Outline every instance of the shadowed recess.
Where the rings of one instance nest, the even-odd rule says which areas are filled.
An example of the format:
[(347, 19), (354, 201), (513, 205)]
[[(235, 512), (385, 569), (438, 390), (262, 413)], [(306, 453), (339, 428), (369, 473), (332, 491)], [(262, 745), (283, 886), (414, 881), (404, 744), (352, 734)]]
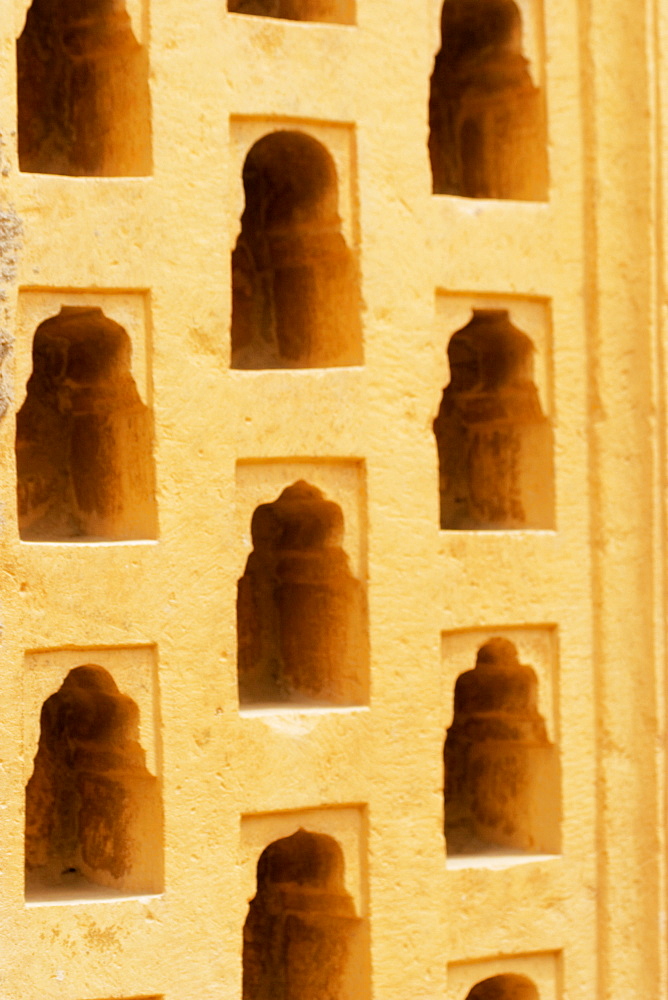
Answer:
[(445, 830), (448, 854), (489, 853), (494, 847), (538, 853), (556, 853), (559, 848), (560, 803), (558, 759), (555, 747), (548, 740), (544, 721), (537, 708), (537, 678), (532, 668), (519, 663), (515, 646), (505, 638), (492, 638), (478, 650), (475, 668), (460, 675), (455, 685), (453, 722), (447, 733), (444, 755), (445, 773)]
[(335, 163), (326, 148), (310, 136), (298, 132), (278, 131), (261, 138), (251, 149), (244, 164), (245, 209), (241, 221), (241, 230), (232, 258), (233, 299), (232, 320), (232, 367), (245, 369), (317, 367), (360, 364), (362, 360), (359, 287), (356, 262), (342, 235), (338, 207), (338, 190)]
[(343, 853), (334, 838), (301, 829), (291, 836), (275, 841), (260, 856), (257, 869), (257, 892), (250, 904), (243, 935), (243, 1000), (358, 1000), (364, 994), (362, 921), (356, 916), (353, 900), (345, 889), (343, 878)]
[(26, 898), (46, 890), (67, 894), (92, 884), (133, 893), (162, 891), (162, 809), (158, 781), (145, 767), (145, 755), (139, 743), (139, 712), (134, 700), (120, 692), (110, 674), (100, 666), (90, 664), (71, 669), (59, 690), (45, 701), (41, 714), (40, 737), (33, 772), (26, 789)]
[(152, 413), (141, 401), (130, 371), (131, 342), (123, 327), (107, 318), (99, 307), (63, 307), (58, 315), (43, 322), (36, 331), (33, 346), (33, 371), (28, 383), (26, 399), (17, 416), (16, 452), (18, 483), (18, 514), (21, 539), (39, 541), (156, 538), (157, 527), (152, 442)]
[(136, 40), (122, 0), (33, 0), (22, 35), (17, 41), (18, 132), (19, 162), (21, 171), (50, 174), (104, 176), (135, 176), (151, 174), (151, 112), (148, 53)]
[(553, 432), (549, 421), (543, 414), (533, 376), (533, 343), (524, 333), (511, 324), (507, 310), (474, 310), (472, 320), (451, 338), (448, 348), (451, 381), (444, 391), (438, 415), (434, 422), (439, 464), (440, 522), (442, 529), (481, 529), (554, 528)]
[(299, 703), (356, 704), (366, 700), (368, 666), (366, 601), (363, 587), (349, 569), (348, 559), (341, 545), (343, 538), (343, 515), (338, 505), (324, 498), (320, 490), (300, 480), (284, 490), (275, 502), (259, 506), (253, 515), (251, 529), (254, 548), (238, 586), (237, 608), (239, 692), (241, 704), (295, 702)]
[(548, 181), (544, 98), (532, 82), (527, 61), (522, 54), (522, 28), (520, 12), (514, 0), (447, 0), (443, 5), (441, 22), (442, 46), (437, 56), (431, 81), (429, 150), (431, 159), (434, 193), (480, 198), (543, 200), (547, 199)]
[(355, 0), (228, 0), (228, 8), (229, 12), (300, 21), (308, 21), (332, 23), (351, 24), (355, 23)]
[(538, 990), (532, 981), (524, 976), (510, 973), (495, 976), (478, 983), (468, 994), (466, 1000), (540, 1000)]

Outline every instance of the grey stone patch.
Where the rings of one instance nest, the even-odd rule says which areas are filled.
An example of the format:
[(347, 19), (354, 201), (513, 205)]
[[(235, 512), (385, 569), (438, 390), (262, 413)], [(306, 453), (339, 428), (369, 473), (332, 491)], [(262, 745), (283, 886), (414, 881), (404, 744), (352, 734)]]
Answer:
[(22, 244), (22, 227), (20, 219), (13, 209), (10, 207), (6, 209), (0, 209), (0, 418), (4, 415), (11, 401), (12, 394), (6, 367), (6, 362), (10, 354), (13, 343), (13, 338), (9, 326), (9, 311), (7, 305), (7, 288), (12, 284), (16, 277), (19, 251)]

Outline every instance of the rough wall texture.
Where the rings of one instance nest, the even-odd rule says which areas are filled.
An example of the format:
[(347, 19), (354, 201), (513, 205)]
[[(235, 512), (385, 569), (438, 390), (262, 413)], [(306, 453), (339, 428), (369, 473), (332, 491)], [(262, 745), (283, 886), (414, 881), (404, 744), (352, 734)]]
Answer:
[[(664, 761), (665, 287), (664, 150), (668, 13), (649, 0), (631, 6), (596, 0), (444, 0), (437, 0), (280, 3), (134, 0), (85, 4), (35, 0), (0, 0), (0, 437), (1, 793), (0, 998), (30, 1000), (235, 1000), (244, 994), (300, 1000), (647, 1000), (667, 1000)], [(118, 441), (144, 439), (142, 449), (115, 447), (109, 463), (94, 418), (116, 405), (118, 385), (99, 385), (93, 408), (90, 372), (67, 369), (62, 338), (44, 350), (43, 387), (53, 411), (86, 423), (85, 476), (94, 496), (114, 465), (110, 496), (141, 496), (151, 510), (136, 530), (79, 526), (74, 537), (20, 537), (16, 421), (28, 397), (35, 335), (63, 309), (96, 310), (127, 335), (123, 382), (131, 407), (118, 416)], [(264, 626), (238, 590), (254, 546), (252, 516), (301, 480), (340, 512), (346, 532), (326, 546), (298, 546), (300, 600), (279, 601), (289, 570), (282, 552), (263, 553), (263, 604), (287, 632), (293, 673), (313, 662), (301, 697), (239, 698), (238, 622), (253, 641)], [(468, 748), (460, 772), (467, 837), (446, 855), (449, 800), (443, 766), (446, 731), (457, 734), (454, 694), (487, 642), (513, 642), (522, 692), (512, 707), (477, 703), (464, 721), (470, 731), (511, 731), (513, 747)], [(444, 390), (454, 379), (447, 347), (478, 310), (504, 312), (530, 344), (500, 403), (485, 381), (479, 339), (459, 362), (483, 433), (477, 445), (461, 397), (450, 447), (433, 434)], [(39, 762), (39, 719), (73, 670), (100, 665), (140, 717), (80, 740), (75, 717), (47, 730), (52, 760)], [(458, 447), (490, 496), (538, 495), (540, 514), (440, 523), (439, 476)], [(336, 885), (283, 873), (263, 881), (261, 858), (300, 831), (338, 844)], [(305, 160), (286, 178), (253, 185), (251, 149), (274, 132), (299, 133), (326, 149), (323, 185)], [(246, 344), (264, 339), (263, 351), (232, 354), (233, 291), (247, 312)], [(483, 788), (487, 814), (522, 835), (472, 830), (472, 790)], [(463, 23), (467, 40), (463, 58), (449, 66), (447, 39)], [(57, 874), (36, 898), (25, 863)], [(499, 33), (478, 45), (468, 36), (500, 19)], [(451, 89), (430, 110), (432, 75)], [(457, 156), (437, 148), (448, 128), (458, 140)], [(289, 212), (268, 204), (285, 181)], [(448, 174), (446, 194), (430, 172), (433, 160)], [(242, 222), (250, 190), (258, 225)], [(532, 419), (514, 427), (519, 396)], [(67, 450), (70, 471), (83, 453), (70, 439)], [(354, 629), (344, 624), (343, 605), (356, 605)], [(62, 834), (36, 838), (56, 819)], [(39, 20), (54, 27), (42, 48)]]

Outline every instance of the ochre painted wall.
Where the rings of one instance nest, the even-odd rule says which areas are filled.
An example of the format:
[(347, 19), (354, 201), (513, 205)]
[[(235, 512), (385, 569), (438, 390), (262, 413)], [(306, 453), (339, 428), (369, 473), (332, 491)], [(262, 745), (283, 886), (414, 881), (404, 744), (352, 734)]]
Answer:
[[(506, 993), (474, 993), (475, 1000), (533, 1000), (529, 980), (542, 1000), (666, 999), (664, 586), (666, 453), (664, 117), (668, 16), (649, 2), (612, 5), (601, 0), (520, 0), (524, 54), (546, 116), (549, 197), (540, 201), (433, 195), (428, 147), (430, 79), (441, 38), (439, 1), (359, 0), (328, 24), (226, 12), (223, 0), (127, 0), (123, 31), (140, 45), (100, 108), (92, 150), (110, 147), (102, 166), (49, 173), (19, 170), (17, 51), (28, 0), (0, 0), (0, 672), (0, 999), (5, 1000), (234, 1000), (242, 996), (243, 930), (252, 897), (291, 892), (274, 872), (259, 893), (256, 868), (265, 848), (304, 829), (334, 868), (307, 889), (338, 913), (318, 940), (345, 940), (350, 961), (327, 997), (302, 943), (292, 941), (310, 981), (276, 1000), (465, 1000), (476, 984), (505, 975)], [(242, 229), (244, 161), (258, 139), (287, 130), (324, 145), (337, 176), (338, 221), (320, 207), (321, 286), (336, 248), (360, 294), (359, 364), (257, 368), (231, 365), (232, 253)], [(521, 488), (542, 496), (537, 523), (439, 528), (439, 463), (433, 427), (450, 374), (447, 345), (475, 311), (507, 315), (532, 344), (532, 421), (548, 435), (512, 439)], [(443, 749), (458, 677), (473, 669), (483, 646), (529, 667), (508, 722), (516, 736), (491, 738), (461, 773), (478, 775), (479, 800), (461, 806), (468, 848), (445, 855)], [(254, 615), (274, 667), (303, 625), (295, 662), (323, 643), (323, 678), (308, 690), (291, 674), (272, 704), (238, 702), (236, 589), (248, 563), (244, 649), (255, 649)], [(56, 512), (39, 492), (39, 476), (64, 443), (86, 468)], [(282, 507), (252, 515), (303, 481), (340, 509), (311, 498), (306, 533), (326, 532), (324, 548), (309, 548)], [(92, 324), (120, 338), (98, 393), (99, 339), (66, 376), (58, 352)], [(42, 834), (60, 808), (40, 793), (55, 773), (83, 812), (57, 845)], [(492, 427), (472, 462), (483, 497), (505, 452)], [(38, 358), (48, 374), (30, 384), (43, 401), (23, 412), (37, 328), (56, 331)], [(124, 81), (143, 66), (149, 88), (123, 125)], [(17, 514), (17, 455), (28, 473), (22, 526)], [(253, 582), (269, 564), (286, 598)], [(491, 715), (470, 708), (476, 683), (463, 724), (486, 730)], [(302, 600), (309, 572), (331, 581)], [(96, 672), (68, 673), (91, 663), (111, 675), (122, 697)], [(64, 310), (71, 326), (40, 327)], [(117, 815), (123, 817), (113, 850), (106, 841)], [(65, 416), (54, 432), (55, 399)], [(354, 605), (355, 627), (340, 624)], [(33, 422), (43, 436), (28, 447)]]

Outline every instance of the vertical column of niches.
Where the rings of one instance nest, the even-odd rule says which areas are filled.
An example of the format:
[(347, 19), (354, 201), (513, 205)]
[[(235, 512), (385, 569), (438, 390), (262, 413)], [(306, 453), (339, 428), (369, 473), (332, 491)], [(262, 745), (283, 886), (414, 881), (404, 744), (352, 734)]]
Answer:
[(92, 541), (151, 540), (157, 537), (152, 401), (149, 356), (150, 321), (148, 296), (141, 293), (78, 293), (51, 291), (26, 291), (19, 295), (18, 322), (20, 344), (26, 348), (17, 353), (17, 410), (16, 452), (18, 528), (22, 541), (70, 543)]
[(160, 893), (163, 888), (163, 818), (161, 780), (162, 762), (156, 652), (153, 647), (129, 647), (121, 649), (65, 649), (27, 653), (24, 668), (25, 830), (25, 897), (30, 904), (101, 900)]
[[(238, 463), (236, 487), (237, 535), (242, 542), (237, 554), (237, 661), (240, 709), (247, 731), (245, 742), (257, 742), (251, 758), (266, 761), (249, 795), (258, 810), (241, 818), (244, 894), (249, 906), (243, 929), (243, 995), (246, 1000), (261, 1000), (278, 995), (335, 997), (341, 1000), (363, 1000), (369, 996), (369, 945), (366, 888), (366, 826), (365, 787), (355, 769), (332, 767), (332, 759), (352, 760), (365, 740), (369, 678), (366, 572), (365, 476), (362, 462), (306, 462), (286, 461)], [(296, 786), (291, 776), (297, 767), (302, 779)], [(297, 812), (295, 804), (312, 806)]]
[(430, 89), (429, 116), (429, 147), (434, 193), (466, 197), (539, 201), (548, 199), (547, 131), (543, 76), (544, 55), (542, 7), (539, 0), (481, 0), (475, 3), (444, 0), (441, 9), (441, 46), (436, 56)]
[(117, 177), (149, 175), (152, 169), (151, 114), (148, 43), (145, 36), (147, 21), (142, 0), (129, 0), (128, 4), (96, 0), (88, 2), (65, 0), (32, 0), (17, 45), (18, 156), (20, 171), (44, 174)]

